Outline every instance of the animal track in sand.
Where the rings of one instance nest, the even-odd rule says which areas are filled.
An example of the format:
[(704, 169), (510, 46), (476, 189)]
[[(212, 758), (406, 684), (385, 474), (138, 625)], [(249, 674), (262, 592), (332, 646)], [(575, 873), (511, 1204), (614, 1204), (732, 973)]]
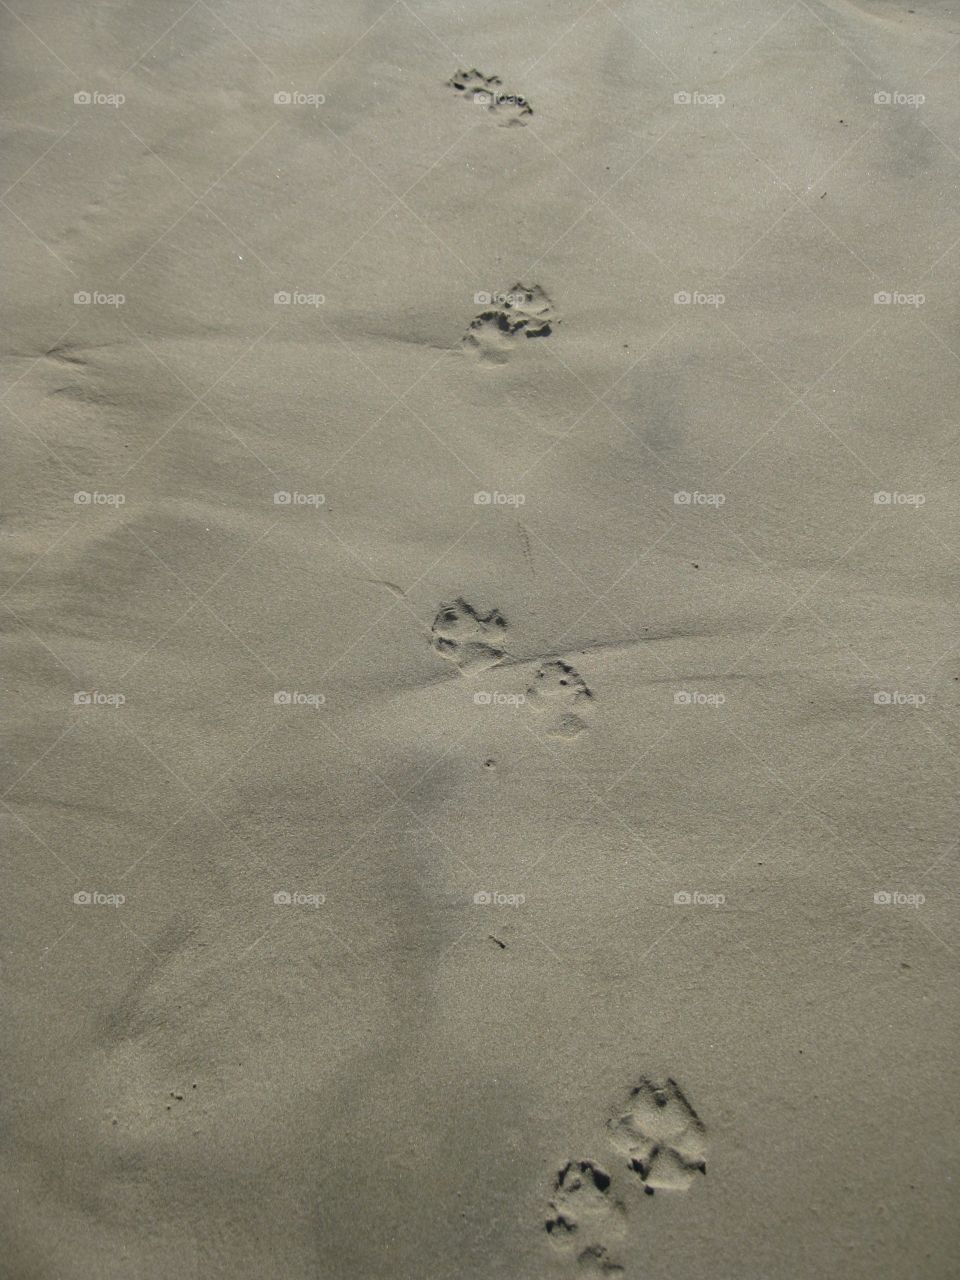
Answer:
[(504, 658), (506, 651), (502, 643), (507, 627), (506, 621), (498, 609), (493, 609), (485, 616), (480, 614), (461, 596), (453, 601), (440, 607), (432, 625), (431, 642), (433, 647), (441, 656), (455, 664), (464, 675), (476, 674), (498, 664)]
[(471, 323), (462, 341), (465, 348), (476, 353), (481, 360), (497, 363), (504, 363), (520, 338), (549, 337), (558, 321), (551, 300), (538, 284), (530, 288), (518, 282), (507, 293), (476, 295), (485, 308)]
[(577, 671), (567, 663), (558, 659), (545, 662), (540, 665), (527, 692), (527, 703), (536, 713), (549, 713), (550, 717), (546, 731), (549, 735), (570, 739), (575, 738), (587, 727), (586, 722), (579, 713), (585, 710), (593, 698), (592, 691)]
[(522, 95), (504, 92), (501, 78), (495, 75), (486, 76), (474, 67), (468, 70), (460, 69), (447, 81), (447, 85), (470, 100), (474, 104), (500, 117), (497, 122), (501, 126), (512, 127), (526, 125), (526, 117), (533, 116), (532, 108)]
[(597, 1239), (599, 1233), (608, 1234), (611, 1230), (620, 1231), (621, 1225), (616, 1218), (623, 1213), (623, 1205), (611, 1195), (611, 1178), (595, 1161), (585, 1159), (577, 1161), (568, 1161), (556, 1174), (544, 1227), (553, 1244), (564, 1251), (575, 1251), (577, 1261), (582, 1267), (609, 1272), (622, 1270), (621, 1266), (612, 1260), (605, 1245)]
[(687, 1190), (697, 1173), (706, 1174), (706, 1153), (705, 1126), (676, 1082), (670, 1077), (663, 1085), (643, 1078), (631, 1091), (627, 1111), (608, 1122), (613, 1145), (628, 1158), (628, 1165), (640, 1178), (647, 1193), (653, 1195), (656, 1190)]

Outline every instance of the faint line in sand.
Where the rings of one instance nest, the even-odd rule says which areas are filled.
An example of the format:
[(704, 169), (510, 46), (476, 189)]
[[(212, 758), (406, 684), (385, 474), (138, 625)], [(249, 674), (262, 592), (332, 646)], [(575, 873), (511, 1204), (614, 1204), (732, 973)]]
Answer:
[(271, 67), (224, 21), (220, 15), (202, 0), (198, 0), (202, 7), (218, 21), (228, 33), (232, 36), (268, 71), (273, 75), (275, 70)]
[[(778, 417), (770, 427), (759, 436), (727, 467), (717, 477), (718, 482), (723, 480), (761, 441), (765, 439), (794, 408), (801, 404), (813, 414), (831, 434), (835, 435), (809, 406), (804, 403), (805, 399), (823, 379), (855, 349), (873, 330), (881, 322), (879, 317), (859, 335), (841, 353), (809, 386), (798, 395), (794, 389), (763, 361), (734, 329), (721, 319), (720, 322), (755, 360), (792, 395), (796, 397)], [(848, 451), (876, 479), (880, 479), (865, 462), (838, 437), (836, 437)]]
[[(211, 191), (252, 151), (260, 144), (279, 123), (278, 119), (265, 130), (262, 135), (234, 160), (228, 168), (204, 190), (200, 197), (163, 232), (151, 244), (134, 262), (124, 270), (118, 278), (118, 283), (124, 279), (180, 222), (184, 220), (195, 207), (202, 202)], [(178, 180), (188, 191), (192, 190), (178, 176)], [(154, 153), (156, 159), (161, 158)]]
[(23, 378), (27, 377), (34, 367), (46, 358), (61, 345), (69, 333), (80, 323), (79, 319), (73, 322), (53, 343), (48, 351), (35, 358), (28, 366), (26, 370), (10, 383), (0, 396), (1, 403), (13, 389)]
[(850, 47), (819, 15), (806, 0), (798, 0), (799, 4), (826, 29), (843, 48), (849, 53), (876, 79), (883, 78), (872, 68), (857, 54), (856, 50)]
[(76, 879), (80, 874), (72, 867), (36, 832), (29, 825), (15, 810), (12, 806), (7, 804), (5, 800), (0, 799), (0, 804), (16, 821), (20, 823), (39, 844)]
[[(456, 251), (442, 239), (436, 231), (423, 219), (419, 213), (408, 205), (403, 196), (396, 193), (390, 185), (383, 180), (349, 144), (324, 121), (320, 121), (324, 127), (363, 167), (384, 189), (398, 203), (420, 223), (464, 269), (468, 281), (474, 282), (480, 277), (476, 270), (464, 261)], [(466, 133), (452, 145), (457, 146)], [(467, 133), (472, 131), (473, 125)]]
[(791, 4), (780, 12), (779, 16), (763, 32), (755, 41), (748, 46), (720, 76), (720, 80), (726, 79), (736, 66), (748, 56), (750, 52), (766, 38), (784, 18), (793, 13), (797, 4)]
[(78, 273), (32, 228), (8, 205), (5, 199), (0, 198), (0, 203), (49, 253), (76, 278)]
[(45, 558), (62, 539), (76, 528), (79, 522), (75, 520), (50, 543), (45, 550), (38, 555), (28, 567), (0, 596), (1, 602), (22, 580), (27, 577), (41, 560)]
[(135, 666), (139, 664), (161, 641), (174, 630), (219, 582), (236, 568), (236, 567), (254, 547), (276, 527), (279, 521), (278, 520), (246, 547), (239, 557), (196, 599), (189, 606), (184, 613), (120, 674), (119, 680), (123, 680)]
[(351, 45), (320, 73), (319, 78), (323, 78), (367, 36), (398, 4), (400, 0), (394, 0), (355, 41)]
[(261, 334), (224, 370), (222, 374), (175, 419), (120, 476), (121, 480), (125, 479), (162, 440), (175, 429), (184, 418), (195, 409), (197, 405), (203, 404), (205, 408), (210, 408), (205, 403), (205, 398), (242, 360), (246, 358), (255, 347), (276, 328), (280, 321), (279, 319)]
[(593, 0), (593, 3), (589, 4), (570, 26), (563, 31), (537, 58), (523, 67), (521, 74), (526, 75), (550, 52), (595, 8), (600, 4), (602, 0)]
[(33, 28), (4, 2), (0, 0), (0, 6), (23, 26), (60, 64), (63, 68), (69, 72), (72, 76), (77, 77), (77, 73), (51, 48)]
[(13, 608), (4, 601), (0, 600), (0, 605), (15, 617), (20, 624), (56, 661), (62, 667), (79, 683), (81, 678), (64, 660), (57, 655), (54, 651), (29, 625)]
[(428, 26), (410, 6), (405, 0), (401, 0), (403, 7), (444, 49), (456, 61), (459, 56), (441, 37)]
[[(247, 755), (277, 730), (278, 725), (274, 724), (256, 738), (230, 765), (227, 770), (200, 794), (200, 799), (193, 799), (186, 809), (160, 836), (155, 839), (141, 855), (122, 872), (118, 878), (118, 884), (156, 848), (163, 843), (176, 827), (190, 816), (194, 809), (225, 781)], [(244, 842), (236, 833), (226, 828), (232, 837)]]
[(77, 927), (77, 923), (71, 925), (51, 944), (44, 946), (41, 961), (45, 959), (47, 955), (53, 951), (56, 947), (71, 931)]
[(64, 132), (64, 133), (46, 148), (37, 159), (34, 160), (23, 173), (0, 194), (0, 198), (5, 198), (29, 173), (38, 164), (57, 146), (63, 141), (76, 126), (78, 122), (75, 120)]
[(6, 796), (23, 782), (23, 781), (59, 743), (77, 727), (79, 720), (75, 718), (70, 724), (42, 754), (0, 795), (0, 800), (5, 800)]
[[(843, 248), (864, 267), (868, 274), (875, 279), (879, 276), (879, 272), (864, 261), (833, 229), (816, 211), (811, 205), (803, 200), (784, 179), (733, 130), (724, 120), (723, 125), (749, 155), (759, 162), (790, 195), (803, 210), (818, 221)], [(724, 275), (733, 268), (728, 268)], [(785, 215), (781, 215), (778, 221)]]
[[(280, 481), (280, 476), (256, 452), (202, 397), (209, 392), (203, 392), (200, 399), (205, 409), (253, 456), (275, 480)], [(142, 337), (133, 331), (121, 316), (121, 322), (131, 334), (147, 351), (162, 369), (176, 379), (192, 398), (197, 396), (195, 390), (149, 346)], [(196, 407), (196, 399), (191, 408)]]
[[(244, 650), (250, 656), (279, 684), (282, 678), (249, 646), (236, 633), (210, 606), (198, 599), (198, 603), (202, 603), (203, 607), (237, 642)], [(136, 532), (132, 527), (128, 527), (128, 531), (160, 565), (170, 573), (187, 593), (192, 597), (197, 596), (197, 592), (184, 581)]]
[(127, 75), (185, 18), (199, 4), (200, 0), (194, 0), (169, 27), (146, 48), (121, 74), (121, 79)]
[(633, 28), (624, 23), (617, 12), (612, 9), (602, 0), (603, 6), (619, 24), (640, 43), (647, 52), (651, 54), (672, 77), (676, 78), (677, 74), (675, 70), (633, 30)]
[(76, 477), (81, 475), (66, 459), (62, 457), (37, 433), (8, 405), (1, 406), (13, 416), (25, 431), (47, 450), (49, 454)]
[(212, 209), (204, 201), (204, 195), (199, 196), (192, 188), (162, 157), (121, 118), (120, 122), (135, 139), (141, 145), (164, 167), (171, 176), (175, 178), (194, 199), (191, 210), (198, 204), (230, 233), (238, 243), (268, 271), (276, 275), (275, 269), (268, 263), (253, 249)]

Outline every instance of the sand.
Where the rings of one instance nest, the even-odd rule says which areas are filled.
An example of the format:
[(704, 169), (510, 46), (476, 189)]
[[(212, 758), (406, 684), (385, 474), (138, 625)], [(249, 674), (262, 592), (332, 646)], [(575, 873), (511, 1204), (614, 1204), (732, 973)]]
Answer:
[(450, 1280), (618, 1275), (639, 1280), (945, 1280), (957, 1271), (957, 831), (960, 320), (960, 4), (833, 0), (601, 0), (302, 3), (12, 0), (5, 5), (2, 239), (8, 302), (2, 335), (4, 723), (2, 782), (5, 1036), (2, 1273), (13, 1280)]

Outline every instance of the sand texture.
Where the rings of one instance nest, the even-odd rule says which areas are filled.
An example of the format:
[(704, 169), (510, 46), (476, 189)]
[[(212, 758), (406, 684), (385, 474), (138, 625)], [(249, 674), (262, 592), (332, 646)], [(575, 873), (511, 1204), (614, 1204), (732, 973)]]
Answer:
[(957, 888), (960, 715), (960, 0), (406, 0), (14, 0), (1, 5), (4, 299), (0, 354), (4, 754), (2, 758), (4, 1063), (0, 1280), (911, 1280), (956, 1280), (958, 1260)]

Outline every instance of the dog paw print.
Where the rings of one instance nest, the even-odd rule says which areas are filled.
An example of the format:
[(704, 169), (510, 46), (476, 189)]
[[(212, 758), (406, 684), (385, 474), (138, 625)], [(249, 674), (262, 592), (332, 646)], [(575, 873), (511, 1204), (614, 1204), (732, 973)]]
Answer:
[(570, 665), (559, 659), (541, 663), (527, 691), (527, 704), (537, 713), (550, 715), (546, 731), (549, 735), (570, 739), (575, 738), (588, 726), (582, 715), (593, 698), (593, 693), (578, 672)]
[(502, 643), (508, 626), (498, 608), (482, 615), (461, 597), (449, 603), (441, 606), (432, 624), (431, 643), (436, 652), (456, 665), (464, 675), (472, 675), (488, 669), (501, 661), (507, 653)]
[(475, 300), (484, 308), (471, 323), (463, 339), (463, 345), (478, 355), (480, 359), (496, 363), (504, 363), (520, 339), (549, 337), (558, 321), (551, 300), (538, 284), (530, 288), (518, 282), (508, 292), (493, 294), (478, 293)]
[(504, 91), (501, 78), (495, 75), (486, 76), (477, 69), (467, 70), (460, 69), (447, 81), (447, 85), (463, 96), (471, 100), (473, 104), (497, 116), (499, 125), (509, 127), (523, 126), (534, 112), (524, 96)]
[(619, 1217), (624, 1208), (611, 1194), (611, 1178), (595, 1161), (584, 1159), (565, 1163), (556, 1174), (544, 1226), (547, 1234), (557, 1248), (575, 1255), (581, 1266), (591, 1270), (622, 1270), (612, 1259), (606, 1247), (597, 1237), (620, 1231)]
[(613, 1143), (628, 1159), (628, 1165), (640, 1178), (648, 1195), (653, 1195), (656, 1190), (687, 1190), (698, 1173), (706, 1174), (705, 1156), (706, 1152), (705, 1127), (677, 1083), (672, 1078), (661, 1084), (645, 1079), (632, 1089), (627, 1110), (609, 1122)]

